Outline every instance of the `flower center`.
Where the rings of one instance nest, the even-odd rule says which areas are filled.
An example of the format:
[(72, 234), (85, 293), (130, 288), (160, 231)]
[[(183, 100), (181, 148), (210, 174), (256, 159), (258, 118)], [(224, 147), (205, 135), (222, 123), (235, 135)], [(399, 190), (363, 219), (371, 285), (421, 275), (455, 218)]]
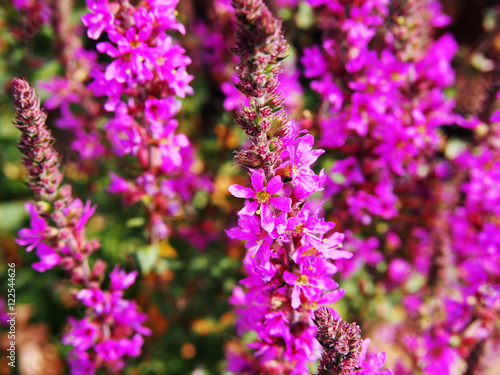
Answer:
[(262, 204), (262, 203), (266, 203), (269, 201), (270, 197), (269, 193), (268, 193), (265, 191), (261, 191), (256, 194), (256, 196), (258, 201)]
[(297, 281), (296, 281), (298, 285), (307, 285), (308, 283), (308, 277), (305, 275), (300, 275), (299, 277), (298, 275)]

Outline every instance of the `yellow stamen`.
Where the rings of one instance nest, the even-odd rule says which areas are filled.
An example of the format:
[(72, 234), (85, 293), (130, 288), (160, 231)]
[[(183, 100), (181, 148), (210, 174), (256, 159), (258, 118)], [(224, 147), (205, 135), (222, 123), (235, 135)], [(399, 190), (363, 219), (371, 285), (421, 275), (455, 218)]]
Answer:
[(259, 202), (260, 203), (266, 203), (268, 202), (270, 198), (270, 194), (265, 191), (261, 191), (256, 194), (257, 199)]
[(305, 275), (300, 275), (297, 279), (297, 281), (296, 281), (298, 285), (307, 285), (308, 283), (308, 277)]

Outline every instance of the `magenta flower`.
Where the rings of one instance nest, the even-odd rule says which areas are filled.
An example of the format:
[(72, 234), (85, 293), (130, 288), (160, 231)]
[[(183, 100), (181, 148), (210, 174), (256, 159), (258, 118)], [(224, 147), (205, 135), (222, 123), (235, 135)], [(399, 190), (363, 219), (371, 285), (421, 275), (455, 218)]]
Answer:
[(47, 231), (48, 226), (45, 219), (41, 217), (33, 204), (28, 201), (25, 205), (26, 209), (31, 216), (31, 228), (24, 228), (20, 230), (18, 234), (19, 238), (15, 239), (15, 240), (19, 245), (24, 246), (28, 245), (26, 251), (31, 251), (41, 243), (47, 236), (46, 229)]
[(271, 232), (274, 228), (274, 222), (273, 215), (271, 211), (271, 205), (280, 210), (286, 212), (291, 212), (291, 199), (286, 197), (275, 196), (284, 186), (280, 176), (276, 176), (271, 179), (264, 189), (264, 177), (259, 171), (251, 175), (251, 182), (254, 190), (240, 185), (233, 185), (228, 188), (233, 196), (240, 198), (254, 199), (254, 201), (246, 205), (243, 209), (239, 211), (239, 215), (249, 215), (260, 214), (261, 218), (261, 225), (266, 231)]
[(185, 51), (182, 47), (174, 44), (172, 38), (167, 35), (162, 37), (158, 37), (157, 44), (155, 51), (155, 73), (157, 73), (160, 79), (168, 83), (169, 86), (175, 95), (184, 98), (188, 94), (192, 94), (195, 92), (189, 84), (193, 79), (194, 77), (186, 72), (186, 66), (191, 63), (191, 59), (187, 56), (184, 55)]
[(273, 239), (267, 231), (262, 229), (260, 225), (260, 221), (254, 216), (243, 215), (239, 217), (238, 226), (230, 229), (226, 231), (229, 238), (236, 239), (245, 240), (245, 248), (249, 250), (250, 256), (258, 261), (262, 264), (266, 264), (269, 260), (270, 256), (270, 247), (273, 243)]
[(124, 270), (120, 270), (117, 264), (110, 274), (111, 284), (111, 290), (122, 290), (126, 289), (136, 282), (135, 281), (138, 274), (138, 271), (133, 271), (127, 274)]
[(92, 323), (86, 318), (79, 320), (69, 316), (68, 320), (73, 328), (70, 332), (64, 336), (62, 342), (67, 345), (71, 345), (78, 349), (85, 350), (93, 346), (96, 341), (98, 340), (99, 330), (98, 326), (96, 324)]
[(74, 150), (78, 150), (80, 154), (83, 159), (93, 159), (95, 160), (105, 155), (107, 150), (106, 150), (105, 146), (101, 144), (101, 137), (98, 131), (94, 130), (86, 132), (80, 129), (75, 130), (76, 138), (71, 144)]
[(107, 123), (104, 128), (107, 132), (108, 138), (113, 147), (113, 151), (120, 156), (124, 156), (128, 154), (136, 155), (140, 147), (144, 143), (144, 138), (145, 138), (143, 129), (134, 121), (133, 117), (125, 114), (121, 114)]
[(394, 372), (390, 369), (380, 370), (383, 366), (386, 359), (386, 355), (382, 352), (375, 355), (369, 360), (367, 360), (367, 349), (371, 341), (370, 339), (364, 339), (362, 345), (361, 351), (360, 353), (358, 363), (358, 367), (361, 369), (352, 373), (352, 374), (367, 375), (394, 375)]
[(296, 232), (301, 235), (300, 243), (305, 246), (311, 246), (319, 250), (326, 248), (328, 240), (323, 238), (326, 233), (335, 227), (335, 224), (330, 222), (325, 222), (324, 218), (318, 218), (318, 210), (312, 214), (307, 209), (303, 209), (299, 215), (293, 217), (288, 220), (288, 229)]
[(33, 263), (32, 268), (39, 272), (44, 272), (50, 269), (59, 264), (61, 260), (61, 256), (51, 247), (44, 243), (40, 243), (36, 249), (36, 255), (40, 258), (40, 262)]
[(387, 1), (385, 4), (377, 6), (376, 2), (366, 1), (359, 7), (355, 5), (350, 9), (350, 19), (346, 19), (342, 27), (343, 31), (347, 32), (347, 38), (354, 46), (363, 47), (369, 42), (376, 33), (376, 29), (371, 27), (381, 25), (383, 22), (383, 18), (376, 12), (377, 10), (382, 14), (387, 13)]
[(314, 46), (304, 49), (304, 54), (302, 59), (302, 63), (304, 66), (304, 75), (309, 78), (320, 77), (324, 75), (327, 71), (327, 64), (318, 46), (314, 44)]
[(55, 76), (51, 79), (47, 81), (42, 81), (39, 86), (41, 88), (50, 92), (50, 98), (44, 102), (44, 107), (49, 110), (57, 108), (63, 104), (76, 103), (80, 99), (71, 86), (71, 81), (68, 79)]
[(158, 148), (161, 156), (161, 170), (166, 173), (170, 173), (182, 167), (183, 161), (182, 152), (190, 146), (189, 140), (185, 134), (175, 134), (174, 131), (177, 125), (177, 120), (170, 120), (170, 126), (165, 126), (161, 127), (157, 126), (151, 127), (152, 141), (157, 141), (159, 144)]
[(344, 96), (340, 88), (333, 80), (330, 72), (322, 76), (321, 80), (316, 80), (311, 82), (311, 88), (326, 98), (331, 105), (331, 111), (338, 111), (341, 109), (344, 102)]
[(114, 19), (109, 9), (109, 5), (108, 0), (86, 0), (87, 7), (93, 12), (82, 16), (82, 22), (87, 28), (88, 26), (87, 34), (89, 38), (96, 40), (101, 36), (102, 32), (111, 29), (113, 26)]
[(76, 298), (82, 301), (83, 304), (93, 309), (99, 315), (103, 313), (106, 301), (106, 293), (99, 289), (82, 289), (77, 293)]
[(338, 285), (331, 277), (333, 269), (331, 264), (327, 264), (322, 260), (318, 260), (314, 257), (307, 257), (300, 262), (299, 275), (285, 271), (283, 277), (286, 283), (293, 286), (291, 305), (295, 310), (300, 306), (301, 302), (300, 296), (302, 292), (308, 301), (313, 295), (316, 295), (326, 289), (335, 289)]
[[(161, 99), (149, 99), (145, 101), (145, 114), (146, 120), (152, 123), (156, 123), (162, 126), (165, 121), (173, 121), (172, 118), (180, 111), (182, 104), (181, 102), (173, 97), (168, 97)], [(168, 128), (172, 128), (172, 132), (177, 126), (177, 121), (175, 121), (175, 125), (171, 124), (168, 122), (167, 123)]]
[(97, 45), (98, 52), (107, 54), (116, 59), (106, 68), (105, 75), (106, 80), (116, 80), (117, 82), (124, 83), (131, 79), (135, 75), (139, 82), (144, 82), (153, 78), (153, 69), (156, 60), (153, 49), (145, 41), (150, 37), (152, 30), (151, 26), (136, 31), (135, 27), (127, 30), (125, 36), (115, 32), (107, 32), (111, 41), (117, 44), (117, 47), (108, 42), (102, 42)]
[(283, 163), (277, 173), (291, 177), (295, 190), (294, 194), (299, 198), (303, 198), (319, 190), (322, 175), (318, 176), (312, 170), (310, 166), (313, 164), (324, 151), (320, 149), (314, 150), (312, 149), (314, 142), (314, 137), (307, 133), (306, 135), (298, 139), (297, 144), (288, 146), (282, 157), (288, 156), (288, 160)]
[(97, 369), (97, 364), (94, 363), (95, 360), (84, 350), (80, 350), (75, 347), (68, 355), (68, 363), (70, 366), (70, 375), (94, 375)]
[(180, 34), (185, 34), (186, 30), (183, 24), (177, 21), (176, 15), (177, 13), (176, 9), (179, 0), (171, 0), (167, 1), (161, 0), (147, 0), (146, 2), (152, 10), (151, 10), (158, 24), (160, 24), (163, 30), (170, 29), (177, 30)]
[(78, 219), (75, 224), (76, 231), (82, 231), (87, 222), (90, 218), (95, 212), (97, 208), (97, 205), (91, 206), (90, 200), (87, 200), (84, 206), (82, 201), (77, 197), (69, 206), (63, 209), (63, 213), (67, 216), (76, 215)]
[[(68, 356), (71, 374), (94, 374), (98, 367), (105, 367), (111, 372), (115, 373), (126, 365), (123, 356), (137, 356), (143, 343), (142, 334), (150, 334), (150, 330), (142, 326), (147, 316), (138, 312), (136, 304), (123, 299), (123, 289), (131, 285), (135, 280), (137, 273), (133, 272), (128, 274), (116, 268), (111, 275), (113, 291), (102, 291), (101, 284), (106, 265), (100, 258), (90, 264), (89, 257), (100, 245), (96, 239), (87, 239), (85, 235), (85, 225), (96, 210), (89, 200), (84, 204), (80, 199), (72, 197), (70, 185), (62, 185), (59, 156), (53, 145), (54, 140), (45, 124), (46, 114), (40, 109), (39, 102), (32, 87), (25, 80), (13, 79), (13, 88), (17, 113), (15, 125), (23, 132), (19, 148), (23, 153), (29, 181), (28, 185), (35, 193), (36, 204), (26, 203), (26, 208), (31, 216), (31, 228), (21, 229), (17, 243), (28, 246), (28, 252), (35, 248), (40, 261), (33, 264), (33, 268), (41, 273), (58, 265), (70, 273), (72, 282), (82, 287), (75, 297), (85, 306), (85, 318), (79, 321), (70, 317), (70, 330), (62, 337), (62, 342), (74, 347)], [(111, 336), (120, 349), (117, 356), (102, 358), (97, 353), (99, 344), (106, 342)], [(49, 227), (47, 223), (49, 221), (55, 227)]]

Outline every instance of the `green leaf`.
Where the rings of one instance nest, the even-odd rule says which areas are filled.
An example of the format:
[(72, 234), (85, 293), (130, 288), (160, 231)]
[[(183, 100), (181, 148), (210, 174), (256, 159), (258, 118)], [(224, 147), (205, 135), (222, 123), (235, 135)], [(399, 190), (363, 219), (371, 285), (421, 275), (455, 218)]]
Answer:
[(0, 220), (0, 232), (9, 232), (14, 231), (19, 228), (22, 224), (23, 219), (28, 216), (28, 215), (24, 207), (24, 202), (9, 202), (0, 204), (0, 217), (9, 219), (4, 220)]
[(137, 250), (136, 254), (139, 265), (143, 274), (147, 274), (152, 270), (156, 263), (159, 257), (159, 244), (153, 244), (148, 246), (143, 247)]
[(134, 218), (128, 219), (125, 225), (130, 228), (135, 227), (141, 227), (145, 225), (145, 218), (143, 217), (138, 217)]

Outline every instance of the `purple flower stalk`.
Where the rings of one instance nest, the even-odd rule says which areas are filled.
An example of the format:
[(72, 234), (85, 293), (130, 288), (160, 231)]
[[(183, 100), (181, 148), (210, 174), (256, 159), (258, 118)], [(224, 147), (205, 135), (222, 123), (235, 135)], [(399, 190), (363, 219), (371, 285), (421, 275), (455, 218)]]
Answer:
[(41, 261), (33, 263), (33, 268), (39, 272), (44, 272), (56, 266), (60, 266), (69, 273), (72, 282), (83, 287), (75, 296), (86, 308), (86, 315), (82, 320), (70, 319), (71, 330), (63, 336), (63, 342), (73, 346), (69, 361), (72, 374), (94, 374), (98, 367), (103, 367), (114, 372), (119, 371), (125, 364), (125, 358), (138, 356), (144, 340), (142, 336), (150, 334), (150, 330), (142, 325), (146, 319), (146, 315), (138, 312), (135, 302), (123, 299), (123, 291), (135, 282), (137, 271), (127, 274), (116, 267), (111, 274), (111, 287), (109, 291), (103, 290), (101, 284), (106, 265), (102, 260), (96, 260), (92, 266), (89, 261), (89, 256), (100, 247), (97, 240), (88, 240), (85, 234), (85, 225), (97, 208), (88, 202), (84, 205), (81, 200), (73, 198), (70, 185), (61, 185), (63, 177), (60, 168), (59, 156), (53, 145), (54, 139), (45, 124), (46, 114), (40, 107), (39, 99), (34, 90), (25, 80), (14, 78), (12, 84), (14, 103), (17, 112), (14, 124), (22, 133), (19, 148), (23, 155), (23, 163), (27, 171), (28, 185), (35, 195), (35, 204), (27, 203), (26, 207), (31, 216), (31, 228), (21, 229), (17, 241), (20, 245), (27, 246), (27, 251), (35, 250)]
[(182, 216), (186, 203), (192, 200), (195, 190), (210, 190), (210, 184), (193, 170), (194, 152), (186, 135), (177, 133), (178, 122), (175, 118), (181, 108), (181, 103), (178, 99), (194, 93), (189, 84), (193, 78), (186, 70), (191, 61), (182, 48), (166, 32), (172, 30), (185, 33), (184, 26), (177, 21), (175, 9), (178, 1), (165, 2), (150, 0), (140, 2), (137, 6), (125, 1), (101, 1), (87, 0), (90, 12), (82, 17), (82, 22), (87, 28), (87, 35), (94, 40), (106, 33), (109, 41), (97, 43), (97, 51), (110, 57), (113, 61), (109, 65), (95, 69), (91, 74), (93, 79), (89, 86), (96, 96), (104, 96), (108, 100), (104, 106), (107, 112), (114, 112), (116, 116), (103, 125), (113, 153), (120, 157), (132, 155), (140, 166), (140, 174), (131, 174), (125, 178), (112, 173), (108, 192), (122, 195), (125, 205), (141, 201), (146, 205), (150, 242), (154, 244), (167, 238), (171, 231), (170, 224), (165, 218)]
[[(422, 171), (431, 167), (429, 161), (441, 146), (440, 126), (453, 124), (461, 119), (453, 113), (454, 100), (446, 97), (443, 90), (452, 85), (455, 78), (450, 62), (457, 50), (457, 44), (449, 34), (433, 41), (433, 27), (444, 26), (450, 18), (443, 14), (439, 3), (432, 0), (410, 0), (403, 6), (387, 1), (331, 1), (332, 8), (329, 12), (320, 7), (325, 3), (309, 0), (311, 5), (318, 8), (318, 23), (325, 36), (321, 45), (305, 49), (302, 61), (305, 76), (313, 79), (310, 87), (320, 95), (321, 103), (315, 116), (315, 122), (321, 129), (321, 146), (339, 151), (340, 155), (327, 175), (325, 190), (328, 197), (340, 188), (345, 194), (348, 213), (361, 225), (368, 225), (377, 217), (389, 220), (398, 216), (402, 205), (398, 195), (398, 186), (395, 182), (402, 177), (416, 179), (422, 178)], [(326, 20), (332, 18), (339, 19), (335, 24)]]
[[(78, 168), (89, 167), (88, 159), (94, 161), (98, 158), (105, 156), (110, 153), (103, 144), (103, 137), (98, 125), (103, 115), (103, 111), (92, 91), (87, 88), (86, 84), (90, 79), (89, 73), (95, 68), (97, 61), (97, 54), (93, 51), (87, 51), (83, 48), (82, 39), (82, 28), (72, 22), (73, 1), (55, 0), (48, 2), (43, 2), (51, 11), (49, 19), (54, 33), (53, 49), (58, 52), (55, 56), (62, 69), (62, 76), (53, 76), (49, 80), (40, 82), (39, 87), (49, 92), (49, 97), (43, 104), (47, 110), (59, 109), (59, 116), (53, 122), (57, 127), (71, 131), (74, 137), (70, 144), (79, 157)], [(75, 111), (75, 107), (79, 107), (80, 111)]]
[[(320, 94), (322, 101), (315, 118), (322, 132), (322, 145), (339, 151), (331, 172), (327, 172), (326, 195), (336, 197), (334, 217), (353, 219), (354, 224), (346, 234), (349, 244), (358, 243), (355, 260), (337, 263), (344, 278), (365, 263), (372, 267), (384, 259), (388, 266), (386, 275), (378, 273), (387, 289), (404, 290), (415, 274), (426, 279), (426, 286), (403, 298), (410, 319), (397, 330), (413, 363), (408, 368), (400, 361), (398, 372), (409, 374), (419, 370), (426, 374), (451, 373), (461, 360), (468, 365), (467, 373), (478, 371), (480, 359), (487, 352), (486, 337), (493, 336), (492, 325), (498, 313), (498, 267), (492, 263), (499, 251), (498, 230), (498, 160), (497, 131), (495, 125), (480, 125), (477, 119), (468, 120), (453, 113), (455, 102), (444, 91), (456, 82), (451, 62), (458, 45), (450, 34), (433, 40), (434, 28), (447, 25), (451, 19), (442, 13), (440, 2), (432, 0), (408, 0), (400, 7), (400, 2), (378, 1), (330, 1), (331, 9), (326, 11), (324, 1), (308, 0), (311, 5), (318, 8), (318, 23), (326, 36), (321, 45), (304, 50), (304, 75), (312, 79), (311, 88)], [(440, 128), (454, 123), (487, 135), (480, 146), (461, 155), (454, 165), (440, 155), (446, 148), (446, 137)], [(355, 238), (371, 231), (380, 237)], [(488, 123), (488, 110), (477, 117)], [(497, 92), (491, 86), (488, 91), (489, 99)], [(380, 246), (386, 258), (375, 249)], [(419, 213), (408, 218), (406, 212)], [(492, 102), (485, 100), (487, 110)]]
[(247, 147), (236, 154), (235, 161), (248, 169), (253, 189), (236, 184), (228, 189), (236, 197), (247, 199), (247, 203), (239, 213), (238, 227), (227, 231), (229, 237), (246, 240), (247, 254), (243, 263), (249, 276), (240, 282), (246, 289), (235, 287), (231, 301), (238, 313), (237, 328), (240, 333), (255, 331), (258, 337), (247, 346), (254, 351), (252, 356), (228, 350), (229, 370), (238, 373), (295, 374), (308, 374), (308, 362), (317, 360), (318, 344), (315, 338), (315, 327), (312, 322), (313, 311), (319, 307), (337, 301), (344, 293), (330, 277), (337, 271), (334, 260), (351, 258), (352, 254), (342, 250), (343, 233), (331, 233), (335, 225), (320, 218), (320, 208), (312, 210), (305, 201), (308, 196), (320, 190), (325, 177), (322, 170), (318, 175), (310, 167), (323, 151), (312, 149), (314, 141), (312, 136), (294, 132), (292, 124), (283, 108), (283, 100), (278, 92), (279, 61), (283, 58), (286, 46), (281, 30), (281, 22), (276, 19), (261, 0), (236, 0), (232, 2), (236, 12), (237, 40), (233, 50), (240, 59), (236, 69), (239, 80), (236, 86), (250, 101), (250, 107), (243, 107), (235, 122), (247, 132), (249, 139)]

